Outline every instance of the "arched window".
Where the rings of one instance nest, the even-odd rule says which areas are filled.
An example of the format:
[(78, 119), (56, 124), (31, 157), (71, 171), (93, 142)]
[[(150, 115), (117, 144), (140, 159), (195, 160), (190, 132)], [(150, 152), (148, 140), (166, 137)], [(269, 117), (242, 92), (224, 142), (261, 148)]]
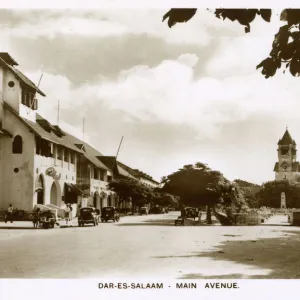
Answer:
[(21, 154), (22, 152), (23, 144), (22, 137), (19, 135), (15, 136), (15, 137), (13, 141), (12, 148), (12, 152), (15, 154)]

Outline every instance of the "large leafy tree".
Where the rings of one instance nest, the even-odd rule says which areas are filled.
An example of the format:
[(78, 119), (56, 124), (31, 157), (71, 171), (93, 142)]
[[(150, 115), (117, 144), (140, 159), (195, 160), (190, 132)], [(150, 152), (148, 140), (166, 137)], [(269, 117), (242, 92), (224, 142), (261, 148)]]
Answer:
[[(267, 78), (274, 76), (279, 69), (282, 68), (288, 69), (293, 76), (300, 76), (300, 9), (284, 9), (281, 13), (280, 18), (285, 24), (279, 28), (278, 32), (275, 34), (274, 39), (269, 56), (257, 65), (257, 69), (261, 69), (262, 74)], [(267, 22), (271, 22), (272, 10), (270, 9), (215, 9), (215, 17), (225, 20), (236, 21), (245, 27), (245, 31), (246, 33), (250, 32), (250, 25), (258, 15)], [(168, 20), (168, 26), (171, 27), (178, 23), (188, 22), (196, 13), (197, 9), (193, 8), (186, 9), (174, 8), (166, 13), (163, 17), (163, 21)]]
[(249, 208), (258, 208), (259, 206), (259, 194), (261, 187), (261, 186), (242, 180), (238, 179), (234, 181), (235, 186), (239, 189)]
[(148, 203), (149, 199), (149, 194), (151, 193), (150, 189), (136, 180), (129, 178), (124, 178), (109, 182), (109, 186), (108, 184), (109, 189), (117, 193), (120, 199), (120, 201), (124, 201), (129, 199), (130, 198), (131, 198), (133, 206), (140, 206), (145, 204)]
[(181, 201), (185, 205), (199, 207), (205, 205), (207, 206), (207, 219), (208, 223), (211, 223), (211, 209), (218, 203), (230, 201), (229, 192), (231, 188), (231, 183), (224, 177), (222, 173), (211, 169), (205, 164), (199, 162), (194, 165), (186, 165), (182, 168), (166, 177), (163, 178), (163, 190), (168, 193), (179, 196)]
[(129, 178), (122, 178), (117, 180), (109, 182), (109, 189), (116, 192), (119, 196), (120, 202), (127, 200), (130, 198), (132, 202), (133, 206), (137, 206), (140, 207), (146, 204), (150, 203), (151, 205), (170, 206), (176, 207), (178, 204), (178, 199), (174, 196), (170, 194), (165, 193), (165, 192), (158, 188), (154, 189), (143, 184), (136, 180)]

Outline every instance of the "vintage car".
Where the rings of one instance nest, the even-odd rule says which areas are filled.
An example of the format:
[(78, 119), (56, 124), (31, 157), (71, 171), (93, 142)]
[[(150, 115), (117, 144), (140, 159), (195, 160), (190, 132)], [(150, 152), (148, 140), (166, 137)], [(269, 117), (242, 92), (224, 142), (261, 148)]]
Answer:
[(95, 226), (98, 225), (98, 217), (96, 213), (96, 211), (94, 207), (83, 207), (85, 208), (81, 208), (79, 212), (78, 223), (79, 227), (83, 227), (86, 224), (91, 224)]
[(54, 228), (54, 226), (57, 222), (55, 214), (49, 210), (50, 211), (41, 211), (38, 216), (38, 222), (41, 227), (46, 229), (50, 228)]
[(101, 221), (104, 222), (108, 222), (109, 220), (113, 220), (113, 222), (118, 222), (120, 218), (120, 216), (115, 207), (112, 206), (102, 207), (101, 217)]
[(186, 207), (185, 209), (186, 213), (186, 217), (189, 218), (194, 218), (194, 219), (198, 216), (197, 211), (195, 208), (191, 207)]
[(146, 207), (141, 207), (139, 211), (140, 215), (145, 215), (143, 214), (148, 215), (148, 208)]
[(154, 214), (161, 214), (165, 213), (164, 209), (161, 207), (156, 206), (151, 208), (149, 213)]

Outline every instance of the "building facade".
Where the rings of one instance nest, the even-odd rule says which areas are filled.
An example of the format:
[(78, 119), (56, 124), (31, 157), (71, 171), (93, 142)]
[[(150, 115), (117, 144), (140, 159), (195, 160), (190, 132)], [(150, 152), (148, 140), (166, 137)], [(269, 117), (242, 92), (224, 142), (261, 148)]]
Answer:
[(11, 203), (16, 209), (31, 210), (37, 204), (64, 207), (65, 203), (75, 203), (81, 205), (95, 204), (99, 208), (107, 205), (109, 200), (113, 206), (111, 192), (107, 190), (107, 179), (109, 175), (109, 169), (96, 158), (101, 153), (69, 134), (61, 130), (58, 125), (53, 125), (38, 114), (38, 106), (41, 96), (46, 96), (29, 79), (16, 68), (18, 64), (8, 53), (0, 53), (0, 176), (0, 209), (6, 209)]
[[(67, 202), (77, 207), (83, 207), (90, 205), (100, 209), (105, 206), (119, 206), (117, 195), (108, 189), (108, 182), (120, 176), (133, 178), (149, 185), (157, 184), (152, 178), (139, 171), (139, 176), (128, 167), (116, 161), (115, 157), (105, 156), (92, 146), (64, 131), (57, 125), (52, 124), (38, 113), (39, 100), (46, 96), (34, 83), (16, 68), (18, 64), (9, 54), (0, 52), (0, 210), (6, 210), (11, 203), (16, 209), (31, 211), (36, 204), (49, 206), (53, 208), (64, 208)], [(121, 204), (130, 210), (130, 201)]]

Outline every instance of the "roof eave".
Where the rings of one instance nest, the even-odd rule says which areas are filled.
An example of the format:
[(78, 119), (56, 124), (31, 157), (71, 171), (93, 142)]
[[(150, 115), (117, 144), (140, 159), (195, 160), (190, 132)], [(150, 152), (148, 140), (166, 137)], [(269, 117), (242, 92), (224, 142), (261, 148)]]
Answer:
[[(32, 87), (30, 86), (23, 80), (22, 79), (13, 68), (13, 67), (8, 65), (7, 62), (0, 57), (0, 63), (1, 63), (15, 75), (15, 77), (25, 85), (32, 89)], [(41, 91), (37, 86), (36, 88), (36, 92), (40, 94), (40, 95), (45, 97), (47, 95)], [(21, 75), (25, 76), (30, 82), (32, 81), (23, 74)], [(32, 83), (34, 86), (36, 85)]]

